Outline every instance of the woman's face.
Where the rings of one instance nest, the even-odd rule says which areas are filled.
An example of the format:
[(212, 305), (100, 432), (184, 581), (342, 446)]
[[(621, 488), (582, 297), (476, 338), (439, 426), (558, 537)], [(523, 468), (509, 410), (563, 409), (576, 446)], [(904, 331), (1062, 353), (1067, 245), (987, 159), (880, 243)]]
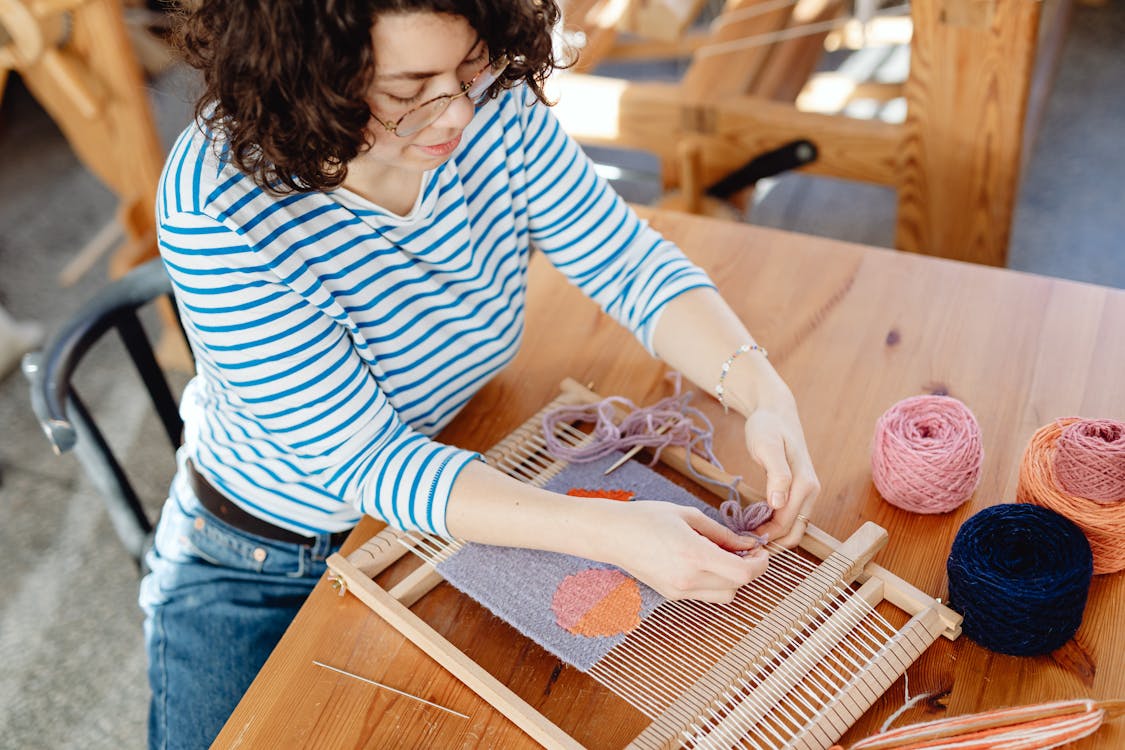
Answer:
[[(392, 124), (410, 110), (436, 97), (460, 93), (462, 83), (470, 80), (489, 62), (487, 46), (463, 17), (425, 12), (381, 15), (375, 22), (372, 33), (375, 53), (375, 71), (368, 101), (375, 116), (384, 123)], [(435, 168), (448, 159), (460, 142), (461, 134), (475, 114), (475, 105), (463, 96), (451, 101), (448, 107), (432, 124), (407, 137), (398, 137), (374, 119), (368, 125), (375, 141), (370, 150), (360, 155), (359, 160), (412, 171), (422, 171)]]

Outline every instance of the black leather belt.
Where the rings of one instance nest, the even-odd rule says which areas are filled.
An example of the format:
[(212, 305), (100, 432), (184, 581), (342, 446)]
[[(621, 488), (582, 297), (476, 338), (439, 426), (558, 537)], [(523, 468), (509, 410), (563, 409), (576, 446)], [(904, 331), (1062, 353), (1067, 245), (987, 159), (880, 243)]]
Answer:
[[(310, 546), (314, 545), (314, 539), (275, 525), (244, 510), (212, 486), (195, 468), (190, 460), (186, 463), (189, 484), (202, 505), (211, 513), (229, 525), (245, 532), (269, 539), (286, 543)], [(334, 546), (341, 544), (350, 532), (342, 531), (331, 534), (330, 542)]]

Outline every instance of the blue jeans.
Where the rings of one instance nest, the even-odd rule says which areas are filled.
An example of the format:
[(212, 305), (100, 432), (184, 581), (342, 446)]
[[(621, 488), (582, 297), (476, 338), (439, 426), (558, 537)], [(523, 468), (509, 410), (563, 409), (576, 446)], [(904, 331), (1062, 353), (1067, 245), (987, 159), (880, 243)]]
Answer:
[(318, 536), (309, 547), (275, 541), (234, 529), (201, 506), (188, 485), (181, 465), (162, 513), (148, 561), (151, 571), (141, 583), (140, 604), (146, 615), (144, 629), (152, 694), (149, 721), (149, 748), (164, 750), (208, 748), (322, 574), (326, 571), (325, 558), (332, 553), (329, 534)]

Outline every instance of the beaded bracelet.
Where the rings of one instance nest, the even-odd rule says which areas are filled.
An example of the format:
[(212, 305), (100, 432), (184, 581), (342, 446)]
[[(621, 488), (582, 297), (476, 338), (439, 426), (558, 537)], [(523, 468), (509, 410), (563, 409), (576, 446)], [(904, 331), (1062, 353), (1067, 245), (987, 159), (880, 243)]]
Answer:
[(718, 400), (724, 409), (724, 413), (729, 413), (729, 407), (725, 400), (725, 391), (724, 382), (731, 367), (735, 359), (741, 355), (753, 351), (757, 351), (761, 353), (763, 357), (768, 357), (768, 352), (763, 348), (756, 344), (743, 344), (726, 359), (721, 368), (721, 372), (715, 390)]

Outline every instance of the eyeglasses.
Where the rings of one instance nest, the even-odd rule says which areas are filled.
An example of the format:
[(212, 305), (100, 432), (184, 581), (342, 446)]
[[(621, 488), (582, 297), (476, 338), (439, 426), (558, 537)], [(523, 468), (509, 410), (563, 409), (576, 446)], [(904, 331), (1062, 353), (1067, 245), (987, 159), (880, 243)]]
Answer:
[(390, 133), (403, 138), (416, 134), (436, 121), (456, 99), (465, 96), (475, 105), (479, 106), (485, 101), (489, 88), (494, 84), (509, 64), (509, 60), (505, 57), (484, 66), (469, 82), (462, 82), (458, 93), (441, 95), (416, 106), (393, 122), (385, 122), (372, 113), (372, 117)]

